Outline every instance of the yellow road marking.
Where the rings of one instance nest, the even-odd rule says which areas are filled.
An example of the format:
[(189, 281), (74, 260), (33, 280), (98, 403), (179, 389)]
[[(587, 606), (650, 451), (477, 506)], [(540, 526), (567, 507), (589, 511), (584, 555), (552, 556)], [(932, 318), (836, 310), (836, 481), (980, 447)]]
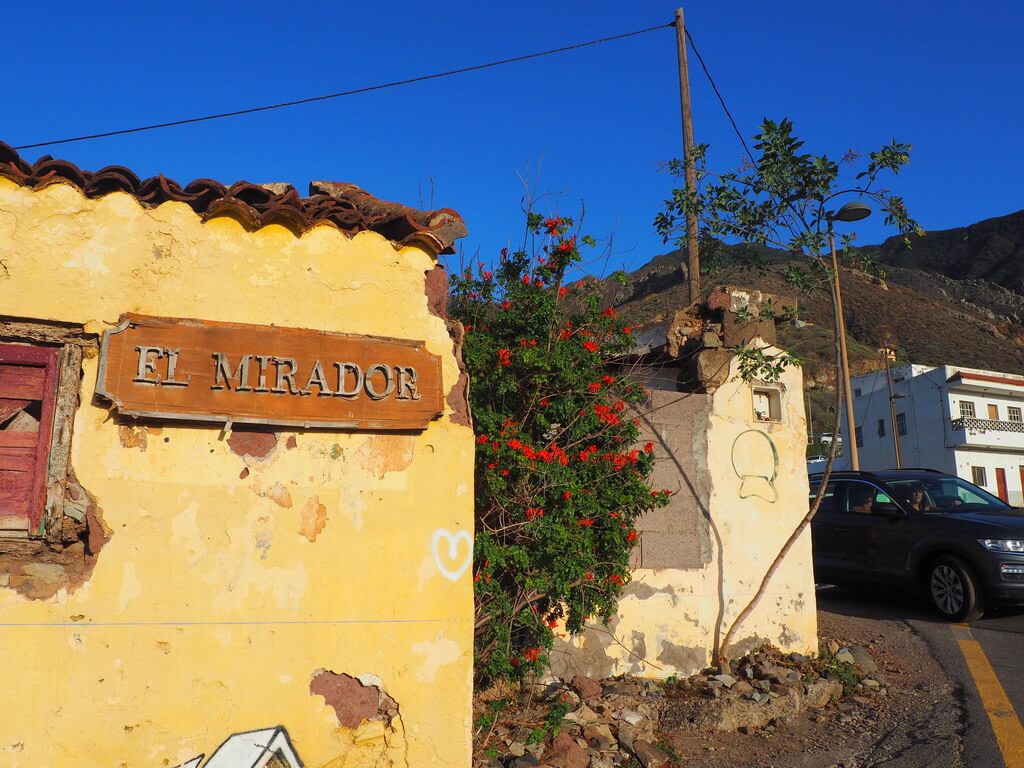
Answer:
[(1024, 768), (1024, 728), (980, 644), (970, 636), (969, 630), (963, 625), (957, 625), (963, 629), (956, 632), (958, 636), (957, 640), (986, 712), (990, 720), (996, 739), (1004, 760), (1006, 768)]

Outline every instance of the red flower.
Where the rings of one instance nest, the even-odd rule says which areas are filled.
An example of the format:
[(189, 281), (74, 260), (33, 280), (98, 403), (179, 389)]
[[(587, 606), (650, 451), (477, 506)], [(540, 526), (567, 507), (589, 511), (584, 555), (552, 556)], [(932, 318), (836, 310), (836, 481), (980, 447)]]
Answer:
[(602, 316), (611, 318), (615, 318), (617, 316), (614, 308), (609, 306), (603, 313), (602, 311)]
[(631, 530), (627, 536), (627, 542), (632, 542), (636, 540), (638, 535), (635, 530)]
[(594, 353), (599, 352), (600, 346), (597, 342), (593, 341), (588, 341), (583, 344), (583, 347), (588, 351)]
[(488, 281), (490, 281), (493, 277), (492, 272), (488, 271), (484, 271), (483, 274), (483, 278)]
[(511, 351), (506, 348), (502, 348), (497, 351), (498, 361), (500, 365), (505, 366), (509, 366), (511, 363)]
[(623, 332), (627, 335), (631, 334), (632, 328), (631, 326), (626, 326), (623, 328)]
[(509, 470), (507, 469), (502, 469), (500, 472), (501, 476), (508, 476), (509, 474)]
[(610, 581), (616, 584), (621, 586), (624, 582), (621, 576), (617, 574), (613, 574), (608, 577)]
[(481, 444), (484, 444), (488, 442), (488, 438), (486, 434), (481, 434), (478, 438), (477, 442)]
[(547, 624), (549, 628), (553, 628), (557, 627), (558, 623), (556, 619), (553, 618), (548, 620)]
[(542, 407), (546, 408), (550, 405), (550, 401), (549, 399), (545, 397), (546, 398), (541, 398), (539, 402)]
[(540, 658), (541, 652), (541, 648), (532, 648), (525, 651), (524, 656), (525, 660), (531, 662), (535, 662)]
[(557, 246), (556, 251), (560, 253), (569, 253), (575, 248), (576, 240), (575, 236), (563, 241)]
[(570, 499), (572, 495), (570, 491), (565, 491), (562, 495), (563, 500), (568, 500)]
[(654, 448), (654, 446), (653, 442), (647, 442), (644, 447), (644, 451), (648, 453), (653, 452)]
[(513, 303), (509, 300), (505, 300), (501, 305), (501, 309), (503, 310), (507, 310), (511, 308)]
[(544, 225), (550, 235), (557, 234), (558, 230), (563, 224), (563, 220), (560, 216), (556, 218), (549, 218), (545, 220)]
[(594, 393), (598, 392), (601, 388), (601, 382), (591, 382), (588, 386), (589, 392)]
[(530, 284), (531, 280), (529, 274), (524, 274), (522, 280), (523, 284), (527, 286)]
[(594, 521), (588, 518), (585, 518), (578, 521), (578, 525), (584, 527), (589, 527), (593, 525)]
[(615, 378), (609, 375), (602, 376), (602, 380), (606, 385), (610, 385), (615, 383)]
[(568, 291), (566, 287), (562, 286), (558, 288), (558, 294), (560, 298), (564, 298), (567, 295)]

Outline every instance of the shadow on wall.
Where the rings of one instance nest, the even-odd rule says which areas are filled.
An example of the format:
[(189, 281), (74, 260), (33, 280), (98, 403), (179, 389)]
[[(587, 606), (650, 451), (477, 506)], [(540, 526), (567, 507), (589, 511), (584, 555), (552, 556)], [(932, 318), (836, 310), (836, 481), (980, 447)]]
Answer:
[[(718, 599), (716, 620), (713, 635), (713, 657), (718, 658), (725, 611), (726, 601), (725, 597), (724, 548), (722, 538), (709, 509), (709, 500), (707, 492), (699, 492), (695, 479), (690, 476), (677, 454), (669, 444), (666, 432), (658, 428), (652, 420), (652, 415), (661, 409), (670, 407), (687, 398), (697, 397), (705, 399), (710, 413), (711, 400), (710, 396), (692, 393), (679, 393), (677, 397), (650, 410), (639, 417), (646, 431), (655, 436), (664, 454), (676, 470), (678, 477), (692, 499), (692, 503), (699, 511), (715, 542), (717, 571), (716, 578), (716, 591)], [(706, 435), (704, 445), (706, 450)]]

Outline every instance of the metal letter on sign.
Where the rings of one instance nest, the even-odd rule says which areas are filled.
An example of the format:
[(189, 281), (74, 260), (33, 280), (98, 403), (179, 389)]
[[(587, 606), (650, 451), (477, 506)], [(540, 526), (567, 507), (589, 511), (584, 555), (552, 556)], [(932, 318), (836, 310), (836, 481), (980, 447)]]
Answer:
[(96, 393), (112, 401), (120, 413), (133, 416), (215, 422), (256, 423), (296, 427), (374, 430), (422, 430), (444, 410), (440, 357), (426, 351), (423, 342), (298, 329), (125, 314), (118, 327), (104, 333)]

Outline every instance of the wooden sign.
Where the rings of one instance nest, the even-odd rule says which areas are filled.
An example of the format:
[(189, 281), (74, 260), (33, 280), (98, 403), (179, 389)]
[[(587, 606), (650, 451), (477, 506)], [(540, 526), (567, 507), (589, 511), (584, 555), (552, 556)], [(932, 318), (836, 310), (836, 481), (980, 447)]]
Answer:
[(122, 316), (120, 326), (104, 333), (96, 393), (111, 400), (121, 414), (136, 416), (203, 421), (254, 423), (312, 428), (383, 430), (421, 430), (443, 411), (440, 358), (426, 351), (421, 342), (290, 328), (151, 317), (129, 314)]

